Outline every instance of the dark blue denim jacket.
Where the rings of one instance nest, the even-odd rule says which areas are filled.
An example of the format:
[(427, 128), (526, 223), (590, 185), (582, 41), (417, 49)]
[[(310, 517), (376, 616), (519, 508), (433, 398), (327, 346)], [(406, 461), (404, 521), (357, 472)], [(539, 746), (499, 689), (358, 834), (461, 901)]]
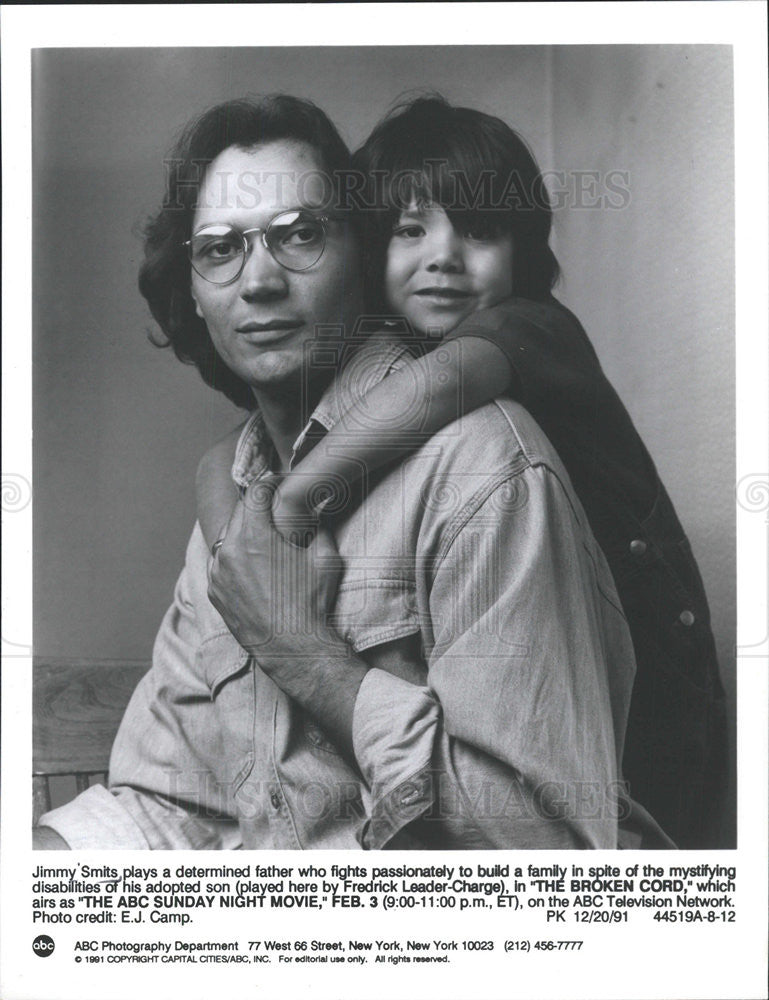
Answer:
[(475, 334), (491, 341), (506, 353), (514, 373), (510, 394), (525, 406), (546, 433), (564, 463), (596, 537), (605, 552), (631, 629), (637, 665), (622, 767), (633, 797), (647, 808), (681, 848), (721, 847), (718, 825), (727, 780), (726, 711), (704, 586), (686, 535), (651, 458), (618, 395), (603, 372), (586, 332), (573, 314), (552, 297), (542, 303), (513, 298), (499, 306), (474, 314), (449, 335), (453, 338)]

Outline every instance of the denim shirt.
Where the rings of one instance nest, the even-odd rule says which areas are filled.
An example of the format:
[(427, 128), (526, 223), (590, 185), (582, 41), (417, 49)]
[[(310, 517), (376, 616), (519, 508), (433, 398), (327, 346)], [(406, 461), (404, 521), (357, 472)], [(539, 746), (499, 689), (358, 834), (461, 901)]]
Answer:
[[(345, 759), (309, 715), (292, 702), (239, 646), (206, 596), (209, 554), (198, 525), (192, 534), (182, 574), (156, 640), (152, 667), (132, 697), (112, 752), (109, 790), (97, 786), (41, 819), (74, 847), (165, 848), (538, 848), (672, 846), (653, 821), (624, 794), (619, 765), (635, 667), (631, 639), (610, 572), (561, 463), (543, 432), (517, 403), (501, 399), (455, 422), (425, 442), (408, 460), (374, 475), (366, 485), (364, 502), (345, 505), (330, 521), (345, 568), (335, 608), (335, 626), (354, 652), (372, 664), (359, 689), (353, 718), (354, 763)], [(329, 388), (294, 449), (298, 455), (318, 428), (329, 428), (349, 405), (350, 380), (381, 380), (404, 354), (397, 342), (371, 342)], [(241, 434), (232, 470), (242, 487), (268, 471), (270, 448), (257, 412)], [(424, 683), (410, 685), (385, 669), (387, 652), (409, 636), (419, 641)]]

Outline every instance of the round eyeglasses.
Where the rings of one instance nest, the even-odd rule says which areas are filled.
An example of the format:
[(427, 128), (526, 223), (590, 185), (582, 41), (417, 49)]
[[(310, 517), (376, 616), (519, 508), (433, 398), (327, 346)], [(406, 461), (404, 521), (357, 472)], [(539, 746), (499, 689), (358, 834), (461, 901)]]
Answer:
[(201, 227), (185, 244), (192, 267), (204, 280), (217, 284), (227, 284), (236, 280), (241, 274), (250, 251), (248, 236), (259, 233), (264, 247), (278, 264), (291, 271), (304, 271), (318, 262), (324, 251), (327, 237), (326, 224), (332, 220), (327, 216), (317, 216), (302, 210), (293, 210), (276, 215), (265, 227), (256, 227), (243, 231), (226, 224), (211, 224)]

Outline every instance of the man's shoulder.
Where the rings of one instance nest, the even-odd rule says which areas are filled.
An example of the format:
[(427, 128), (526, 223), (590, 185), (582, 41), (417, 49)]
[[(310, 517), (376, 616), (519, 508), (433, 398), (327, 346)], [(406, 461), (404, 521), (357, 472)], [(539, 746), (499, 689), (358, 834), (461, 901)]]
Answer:
[[(500, 397), (464, 415), (460, 415), (461, 408), (458, 388), (457, 403), (457, 418), (436, 432), (429, 441), (457, 456), (466, 456), (471, 463), (476, 463), (481, 456), (503, 460), (509, 460), (516, 456), (525, 464), (535, 465), (553, 463), (560, 471), (561, 463), (553, 446), (534, 418), (523, 406), (508, 398)], [(351, 369), (356, 373), (361, 372), (374, 384), (391, 372), (400, 370), (415, 356), (414, 345), (397, 338), (385, 331), (380, 331), (354, 353), (354, 359), (345, 372), (348, 377)]]
[(228, 474), (235, 458), (237, 446), (245, 427), (253, 418), (249, 418), (232, 429), (223, 437), (208, 448), (201, 458), (198, 465), (197, 476), (198, 484), (201, 480), (206, 480), (211, 476), (220, 474), (222, 469), (226, 469)]
[(564, 469), (553, 445), (531, 414), (520, 404), (508, 398), (500, 397), (459, 418), (436, 433), (431, 440), (446, 450), (446, 457), (455, 456), (477, 467), (479, 463), (498, 468), (510, 466), (518, 470), (544, 465), (560, 475)]
[(468, 525), (481, 523), (494, 532), (508, 533), (514, 524), (525, 524), (533, 509), (537, 511), (538, 527), (577, 516), (577, 521), (584, 526), (580, 506), (567, 473), (549, 440), (530, 414), (519, 404), (507, 399), (498, 399), (477, 409), (446, 426), (426, 441), (395, 475), (397, 498), (407, 517), (413, 516), (419, 522), (420, 546), (433, 553), (443, 553)]
[[(500, 397), (464, 415), (460, 415), (460, 401), (458, 388), (457, 405), (457, 418), (435, 433), (431, 440), (459, 455), (466, 455), (472, 463), (482, 455), (508, 460), (516, 454), (523, 463), (532, 465), (553, 463), (560, 471), (561, 463), (553, 446), (534, 418), (523, 406), (509, 398)], [(355, 353), (355, 365), (375, 382), (386, 376), (390, 371), (398, 371), (415, 356), (414, 345), (383, 331), (375, 335)]]

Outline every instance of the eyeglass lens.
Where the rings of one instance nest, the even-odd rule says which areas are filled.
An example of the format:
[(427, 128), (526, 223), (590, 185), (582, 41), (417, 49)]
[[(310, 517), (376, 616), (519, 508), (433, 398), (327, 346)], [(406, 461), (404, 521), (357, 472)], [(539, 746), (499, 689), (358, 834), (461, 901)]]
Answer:
[[(280, 215), (271, 220), (264, 232), (264, 242), (275, 260), (289, 270), (300, 271), (309, 268), (319, 260), (325, 247), (325, 229), (322, 221), (307, 213), (292, 211)], [(235, 280), (243, 269), (247, 252), (247, 238), (244, 233), (228, 225), (212, 224), (201, 229), (192, 236), (189, 245), (189, 253), (192, 266), (201, 277), (214, 283), (223, 284)], [(258, 238), (255, 231), (252, 238)]]

